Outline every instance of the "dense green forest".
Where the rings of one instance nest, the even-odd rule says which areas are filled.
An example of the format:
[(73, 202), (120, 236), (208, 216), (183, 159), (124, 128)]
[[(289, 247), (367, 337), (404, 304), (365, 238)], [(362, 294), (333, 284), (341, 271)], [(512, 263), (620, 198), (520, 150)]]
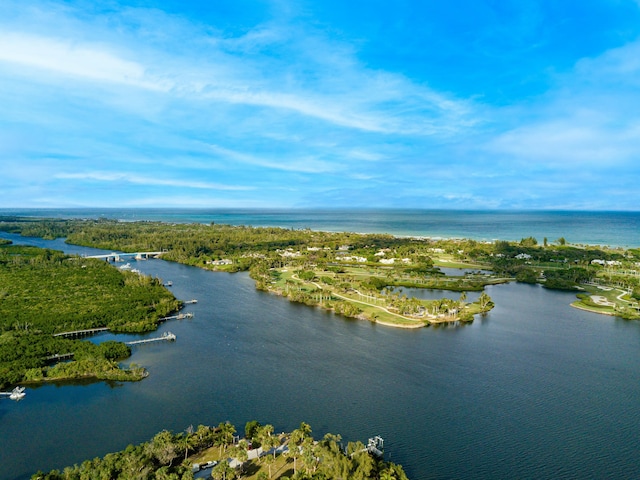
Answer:
[[(131, 355), (127, 345), (112, 341), (97, 345), (84, 341), (53, 337), (55, 333), (101, 327), (106, 327), (115, 332), (146, 332), (156, 329), (158, 319), (179, 308), (181, 304), (161, 284), (159, 280), (119, 270), (103, 261), (66, 255), (58, 251), (5, 244), (0, 247), (0, 387), (21, 382), (93, 376), (102, 379), (125, 380), (139, 378), (144, 372), (138, 367), (126, 371), (118, 368), (117, 361)], [(71, 354), (75, 361), (52, 364), (48, 357)]]
[[(162, 480), (181, 480), (192, 479), (202, 463), (211, 462), (210, 478), (225, 479), (243, 478), (261, 480), (273, 479), (312, 480), (346, 479), (361, 480), (407, 480), (402, 466), (384, 460), (371, 453), (362, 442), (349, 442), (344, 449), (340, 435), (326, 434), (319, 441), (313, 440), (311, 427), (303, 421), (299, 428), (287, 434), (274, 434), (274, 426), (252, 421), (245, 425), (245, 438), (238, 441), (235, 427), (229, 423), (221, 423), (215, 428), (202, 425), (177, 434), (165, 430), (157, 434), (149, 441), (136, 446), (130, 445), (124, 450), (59, 470), (53, 470), (47, 473), (38, 472), (32, 476), (32, 480), (79, 480), (83, 479)], [(249, 461), (248, 450), (262, 448), (264, 454)]]

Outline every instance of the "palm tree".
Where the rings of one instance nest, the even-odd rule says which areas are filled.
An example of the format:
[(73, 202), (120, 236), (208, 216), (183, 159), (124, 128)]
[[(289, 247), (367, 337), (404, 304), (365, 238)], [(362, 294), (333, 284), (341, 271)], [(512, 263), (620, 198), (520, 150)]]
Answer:
[(292, 431), (290, 436), (289, 445), (289, 453), (293, 456), (294, 460), (294, 475), (297, 470), (297, 460), (300, 456), (300, 448), (305, 440), (306, 438), (310, 437), (311, 431), (310, 425), (302, 421), (299, 428)]
[(484, 292), (482, 292), (478, 299), (480, 305), (483, 312), (486, 311), (486, 310), (488, 306), (490, 302), (491, 304), (491, 297)]
[(228, 422), (223, 422), (225, 423), (220, 423), (216, 429), (215, 436), (215, 443), (220, 446), (220, 451), (219, 455), (222, 456), (222, 452), (223, 446), (226, 451), (227, 446), (233, 443), (233, 436), (236, 431), (234, 426)]
[(185, 453), (184, 457), (185, 462), (187, 460), (189, 450), (191, 450), (196, 446), (198, 442), (198, 438), (194, 435), (187, 432), (179, 436), (176, 440), (177, 446), (182, 450), (183, 448)]
[(211, 477), (216, 480), (222, 480), (233, 479), (236, 475), (236, 471), (225, 461), (220, 461), (212, 470)]
[(461, 310), (465, 307), (465, 303), (467, 298), (467, 295), (465, 291), (461, 292), (458, 302), (459, 306), (459, 307)]
[(272, 425), (266, 425), (259, 431), (259, 439), (264, 451), (268, 452), (269, 450), (273, 449), (273, 457), (275, 460), (276, 454), (276, 448), (280, 443), (280, 439), (276, 436), (272, 435), (274, 428)]
[(274, 452), (274, 456), (268, 455), (266, 456), (264, 460), (267, 465), (269, 474), (269, 477), (270, 479), (272, 474), (271, 469), (272, 465), (274, 464), (276, 460), (275, 455), (275, 450)]
[(229, 451), (229, 455), (240, 463), (240, 472), (242, 472), (243, 467), (244, 463), (248, 460), (248, 445), (245, 440), (241, 440), (238, 444), (232, 447)]

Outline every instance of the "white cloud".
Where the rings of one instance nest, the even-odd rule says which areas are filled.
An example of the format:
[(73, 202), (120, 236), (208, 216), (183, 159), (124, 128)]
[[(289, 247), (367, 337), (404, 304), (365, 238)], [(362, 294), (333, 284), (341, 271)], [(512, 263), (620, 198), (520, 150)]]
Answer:
[[(100, 82), (150, 90), (173, 98), (196, 102), (225, 103), (257, 107), (296, 114), (340, 127), (378, 133), (426, 136), (449, 134), (474, 123), (471, 104), (411, 82), (400, 74), (371, 70), (360, 64), (349, 47), (327, 38), (312, 29), (303, 30), (286, 24), (259, 25), (239, 38), (225, 38), (214, 31), (207, 31), (196, 25), (185, 25), (185, 20), (155, 11), (128, 9), (113, 13), (106, 24), (68, 8), (40, 14), (48, 18), (47, 24), (59, 23), (66, 26), (60, 34), (20, 31), (19, 27), (0, 29), (0, 61), (91, 82)], [(37, 83), (47, 82), (46, 74), (36, 73), (30, 76)], [(117, 26), (122, 35), (116, 38), (108, 27)], [(175, 38), (170, 42), (162, 31), (169, 31)]]
[(638, 114), (640, 104), (640, 39), (622, 47), (610, 50), (595, 58), (583, 59), (577, 62), (573, 71), (558, 78), (557, 85), (532, 103), (514, 107), (515, 127), (487, 141), (486, 148), (489, 152), (496, 153), (520, 162), (530, 170), (540, 165), (559, 169), (579, 167), (604, 168), (611, 166), (635, 166), (640, 155), (640, 118)]
[(171, 179), (169, 180), (155, 177), (153, 170), (146, 176), (142, 176), (129, 173), (96, 172), (78, 173), (59, 173), (54, 175), (54, 178), (72, 180), (83, 180), (114, 183), (126, 183), (140, 185), (170, 187), (215, 190), (240, 191), (253, 190), (254, 187), (226, 185), (213, 182), (196, 181), (192, 180)]
[(573, 168), (577, 166), (597, 166), (606, 167), (624, 163), (634, 158), (640, 151), (640, 125), (628, 125), (620, 129), (601, 124), (585, 124), (574, 118), (555, 120), (518, 128), (496, 138), (490, 145), (491, 149), (520, 160), (554, 164), (560, 168)]
[(281, 156), (277, 159), (267, 159), (263, 157), (237, 151), (216, 145), (210, 145), (210, 150), (217, 156), (224, 160), (230, 160), (235, 162), (289, 172), (310, 173), (322, 173), (334, 171), (338, 167), (334, 164), (322, 161), (307, 155), (299, 157), (289, 154), (287, 156), (294, 156), (294, 160)]
[(145, 74), (145, 68), (138, 63), (123, 59), (103, 47), (77, 42), (72, 40), (47, 37), (5, 31), (0, 33), (0, 61), (7, 62), (67, 75), (84, 78), (88, 80), (125, 84), (152, 90), (167, 91), (171, 86), (167, 83), (149, 79)]

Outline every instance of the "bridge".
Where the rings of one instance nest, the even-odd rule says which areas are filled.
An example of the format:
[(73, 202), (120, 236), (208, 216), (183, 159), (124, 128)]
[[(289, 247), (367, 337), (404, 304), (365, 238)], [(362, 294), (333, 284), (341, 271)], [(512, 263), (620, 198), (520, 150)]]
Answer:
[(108, 261), (114, 261), (118, 262), (128, 257), (132, 257), (138, 260), (142, 260), (150, 258), (157, 258), (167, 251), (156, 251), (154, 252), (144, 252), (122, 253), (113, 252), (109, 254), (97, 255), (93, 255), (85, 256), (85, 258), (91, 258), (104, 259)]

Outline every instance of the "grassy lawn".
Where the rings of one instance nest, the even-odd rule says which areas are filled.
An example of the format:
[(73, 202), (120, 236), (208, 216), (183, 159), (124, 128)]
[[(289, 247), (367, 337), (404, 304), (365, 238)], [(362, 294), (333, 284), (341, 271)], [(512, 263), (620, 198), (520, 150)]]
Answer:
[[(374, 269), (370, 267), (352, 267), (344, 267), (344, 273), (337, 274), (333, 272), (314, 270), (317, 279), (310, 281), (301, 280), (292, 269), (280, 269), (270, 285), (270, 289), (284, 292), (299, 291), (307, 293), (316, 292), (321, 289), (325, 298), (330, 295), (332, 299), (345, 301), (357, 307), (361, 312), (360, 316), (375, 322), (407, 328), (412, 327), (420, 327), (433, 323), (439, 323), (457, 321), (457, 317), (445, 316), (440, 316), (436, 318), (432, 316), (416, 317), (402, 315), (388, 309), (387, 299), (383, 295), (361, 292), (357, 291), (359, 281), (372, 277), (384, 278), (379, 270), (383, 270), (386, 277), (386, 269)], [(352, 290), (345, 291), (333, 285), (328, 285), (321, 281), (322, 277), (328, 277), (340, 283), (352, 283), (348, 279), (356, 280)], [(443, 283), (454, 283), (462, 281), (460, 277), (446, 278), (437, 278), (438, 285), (422, 284), (415, 284), (416, 287), (441, 287)], [(473, 303), (468, 303), (465, 311), (474, 315), (481, 312), (480, 306)], [(431, 301), (423, 300), (418, 301), (427, 311), (431, 310)], [(399, 282), (403, 281), (416, 282), (416, 278), (406, 277), (407, 278), (396, 277), (394, 281)], [(495, 283), (486, 279), (481, 279), (485, 283)]]
[[(615, 304), (616, 308), (611, 305), (597, 305), (598, 302), (578, 300), (571, 305), (573, 306), (597, 313), (612, 315), (620, 315), (621, 310), (630, 307), (631, 303), (636, 303), (629, 300), (628, 295), (621, 295), (622, 291), (613, 287), (586, 285), (581, 285), (586, 294), (597, 297), (600, 297), (606, 301)], [(637, 316), (640, 317), (640, 311)]]
[[(223, 450), (220, 456), (220, 447), (215, 446), (207, 449), (197, 454), (188, 457), (187, 462), (190, 464), (203, 464), (210, 461), (224, 461), (228, 458), (227, 451)], [(291, 477), (293, 474), (293, 461), (285, 455), (278, 454), (274, 463), (271, 464), (271, 479), (277, 479), (284, 476)], [(256, 459), (245, 462), (242, 469), (243, 473), (242, 478), (251, 480), (252, 479), (257, 480), (260, 472), (264, 472), (268, 477), (269, 473), (269, 466), (265, 461), (263, 456), (260, 460)], [(207, 469), (208, 474), (207, 478), (210, 478), (211, 469)]]
[(455, 260), (452, 255), (440, 254), (439, 258), (432, 258), (435, 266), (449, 268), (458, 268), (462, 269), (466, 268), (475, 269), (491, 269), (486, 265), (461, 262), (459, 260)]

